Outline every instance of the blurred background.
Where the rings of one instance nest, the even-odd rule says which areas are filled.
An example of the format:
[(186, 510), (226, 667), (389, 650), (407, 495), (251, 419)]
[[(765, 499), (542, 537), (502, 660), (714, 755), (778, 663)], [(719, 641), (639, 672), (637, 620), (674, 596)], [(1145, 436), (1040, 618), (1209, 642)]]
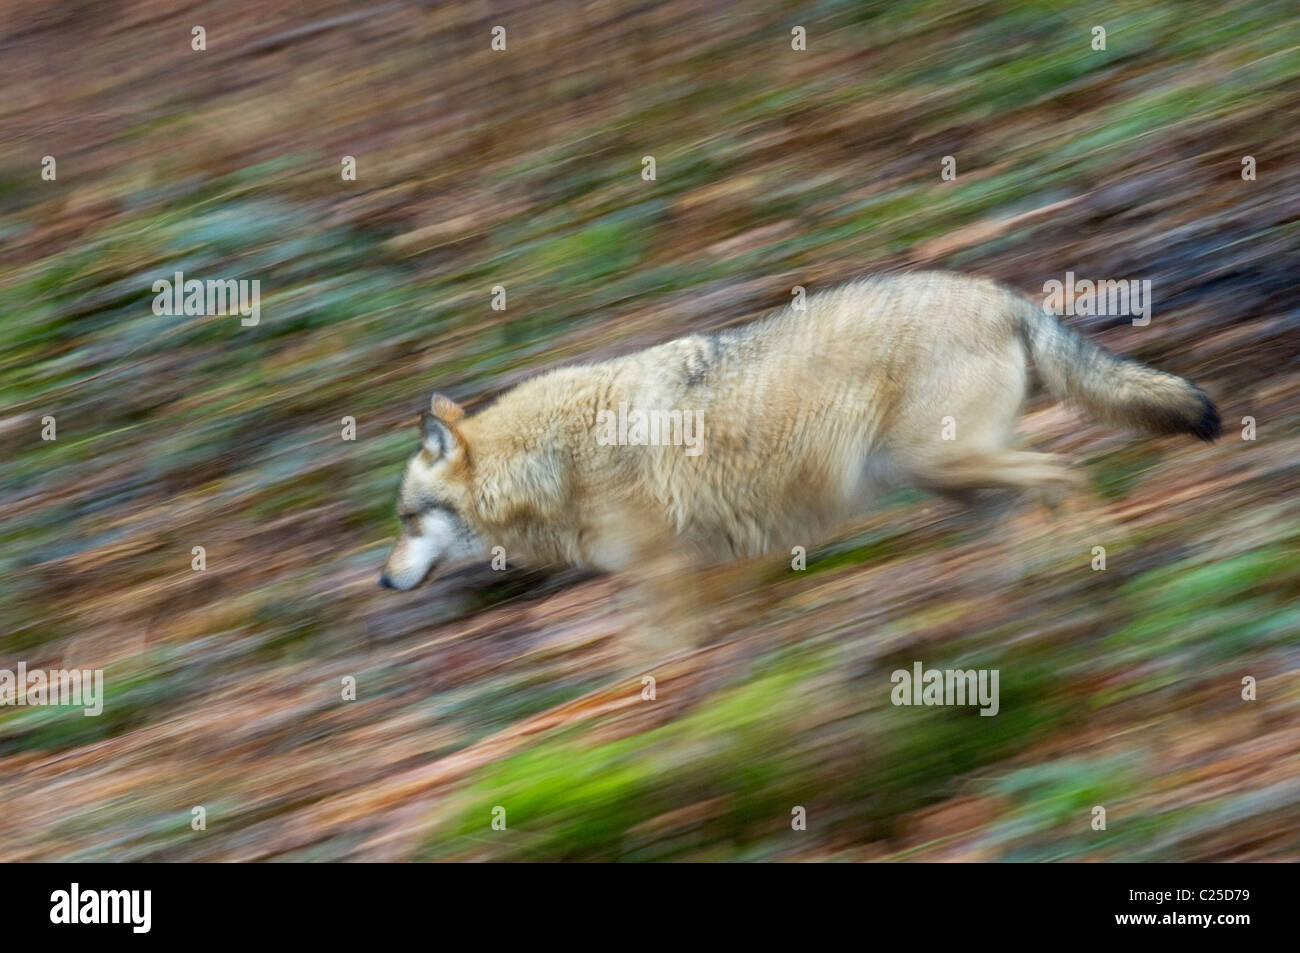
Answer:
[[(1300, 286), (1298, 282), (1300, 31), (1294, 4), (1173, 2), (549, 2), (149, 3), (3, 3), (0, 19), (0, 666), (104, 668), (107, 700), (98, 719), (64, 708), (0, 708), (0, 858), (7, 860), (1223, 860), (1300, 859)], [(1127, 437), (1038, 399), (1021, 426), (1032, 447), (1071, 454), (1088, 475), (1092, 498), (1080, 513), (1028, 509), (992, 537), (954, 530), (951, 509), (922, 493), (900, 493), (793, 573), (786, 556), (734, 569), (739, 594), (715, 610), (727, 637), (659, 670), (656, 702), (619, 665), (622, 580), (491, 571), (397, 595), (376, 589), (376, 572), (393, 535), (395, 483), (415, 442), (413, 419), (436, 387), (473, 407), (534, 372), (740, 321), (846, 278), (908, 265), (986, 273), (1032, 294), (1064, 275), (1152, 280), (1153, 319), (1067, 318), (1100, 344), (1194, 379), (1218, 400), (1227, 431), (1219, 443)], [(889, 673), (919, 660), (934, 668), (998, 668), (1002, 710), (892, 707)], [(261, 280), (261, 322), (154, 315), (152, 283), (174, 274)], [(995, 586), (988, 573), (1004, 547), (1024, 556)], [(1091, 571), (1092, 545), (1107, 546), (1107, 571)], [(508, 288), (508, 310), (490, 309), (492, 286)], [(57, 441), (41, 440), (43, 416), (57, 418)], [(1244, 676), (1258, 680), (1258, 701), (1241, 700)], [(490, 50), (495, 25), (506, 26), (507, 51)], [(490, 829), (493, 807), (507, 808), (507, 831)], [(357, 679), (357, 701), (341, 701), (343, 677)], [(356, 181), (341, 180), (342, 157), (356, 157)], [(807, 29), (807, 51), (791, 50), (793, 27)], [(340, 439), (342, 417), (356, 418), (356, 441)], [(1258, 439), (1241, 439), (1242, 417), (1257, 419)]]

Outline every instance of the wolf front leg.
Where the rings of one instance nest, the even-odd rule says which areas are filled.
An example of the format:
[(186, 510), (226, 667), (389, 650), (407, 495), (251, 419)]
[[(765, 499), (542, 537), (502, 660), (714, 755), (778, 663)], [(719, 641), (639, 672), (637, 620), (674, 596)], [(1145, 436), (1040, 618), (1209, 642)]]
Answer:
[(657, 691), (655, 708), (658, 718), (672, 718), (695, 708), (711, 693), (727, 682), (727, 644), (714, 644), (708, 611), (726, 600), (725, 594), (716, 584), (715, 574), (690, 553), (679, 550), (663, 550), (648, 558), (639, 566), (635, 583), (630, 589), (637, 603), (629, 629), (624, 634), (623, 656), (644, 683), (648, 675)]
[(643, 663), (658, 663), (703, 646), (708, 638), (707, 611), (698, 564), (686, 552), (665, 547), (646, 554), (634, 569), (633, 590), (636, 612), (629, 639), (629, 650)]

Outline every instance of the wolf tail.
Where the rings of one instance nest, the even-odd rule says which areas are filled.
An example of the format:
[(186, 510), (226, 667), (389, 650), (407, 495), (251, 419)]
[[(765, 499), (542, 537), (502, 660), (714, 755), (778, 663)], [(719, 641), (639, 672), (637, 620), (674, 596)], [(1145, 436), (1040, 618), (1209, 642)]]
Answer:
[(1152, 368), (1138, 361), (1113, 355), (1069, 330), (1049, 314), (1028, 301), (1017, 297), (1017, 313), (1021, 335), (1045, 387), (1056, 397), (1077, 406), (1104, 422), (1155, 434), (1189, 433), (1210, 442), (1221, 434), (1220, 416), (1211, 399), (1199, 388), (1184, 378)]

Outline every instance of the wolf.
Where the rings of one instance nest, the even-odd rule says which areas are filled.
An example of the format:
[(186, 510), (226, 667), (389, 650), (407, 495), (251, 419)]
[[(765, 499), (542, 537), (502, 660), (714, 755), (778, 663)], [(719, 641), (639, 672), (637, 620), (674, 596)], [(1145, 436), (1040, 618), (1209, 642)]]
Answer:
[[(511, 561), (615, 571), (654, 567), (669, 581), (687, 567), (816, 543), (866, 508), (885, 491), (907, 484), (969, 503), (987, 491), (1056, 493), (1078, 482), (1060, 456), (1015, 448), (1014, 427), (1031, 386), (1030, 367), (1050, 393), (1107, 424), (1155, 435), (1188, 434), (1207, 441), (1220, 435), (1220, 418), (1209, 396), (1187, 380), (1101, 349), (1013, 290), (987, 279), (944, 272), (909, 272), (854, 281), (740, 327), (693, 335), (613, 359), (552, 370), (525, 381), (473, 416), (445, 396), (435, 395), (420, 421), (420, 443), (401, 480), (396, 508), (402, 530), (379, 576), (383, 587), (409, 591), (437, 570), (488, 558), (499, 546)], [(696, 452), (674, 440), (610, 439), (610, 414), (630, 417), (628, 411), (677, 413), (698, 423)]]

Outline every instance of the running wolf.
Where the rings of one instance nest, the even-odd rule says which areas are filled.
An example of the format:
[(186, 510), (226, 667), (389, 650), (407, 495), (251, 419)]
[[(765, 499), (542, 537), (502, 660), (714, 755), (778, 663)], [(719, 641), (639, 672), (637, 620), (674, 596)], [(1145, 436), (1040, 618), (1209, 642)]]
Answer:
[[(967, 501), (986, 490), (1049, 491), (1074, 483), (1072, 473), (1057, 455), (1013, 449), (1013, 430), (1029, 387), (1031, 365), (1048, 391), (1108, 424), (1153, 434), (1187, 433), (1208, 441), (1220, 434), (1220, 417), (1207, 395), (1184, 378), (1108, 353), (1069, 330), (1035, 304), (990, 280), (937, 271), (868, 278), (808, 298), (803, 310), (791, 306), (745, 326), (690, 336), (600, 363), (563, 367), (523, 382), (471, 417), (442, 395), (421, 418), (421, 446), (408, 463), (397, 498), (401, 532), (379, 578), (382, 586), (405, 590), (418, 586), (435, 569), (490, 558), (499, 546), (510, 560), (614, 570), (718, 561), (817, 542), (887, 489), (908, 484)], [(665, 423), (658, 440), (645, 440), (647, 418)]]

